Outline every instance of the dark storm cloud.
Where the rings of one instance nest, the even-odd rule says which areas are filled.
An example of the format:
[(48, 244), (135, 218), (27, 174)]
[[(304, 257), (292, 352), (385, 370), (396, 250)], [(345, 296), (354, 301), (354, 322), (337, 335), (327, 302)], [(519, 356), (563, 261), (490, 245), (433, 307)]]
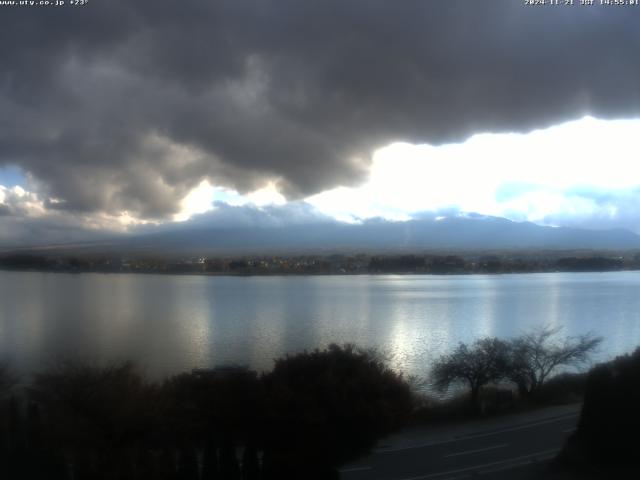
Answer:
[(372, 150), (393, 141), (438, 143), (462, 140), (477, 131), (525, 131), (586, 114), (607, 117), (633, 116), (640, 112), (639, 11), (629, 8), (579, 7), (526, 7), (519, 1), (317, 0), (204, 1), (200, 0), (94, 0), (82, 8), (3, 8), (0, 20), (0, 164), (14, 164), (31, 173), (47, 194), (61, 201), (50, 206), (77, 211), (128, 211), (143, 217), (162, 217), (176, 210), (178, 200), (203, 178), (244, 191), (259, 187), (267, 179), (280, 179), (279, 186), (292, 198), (363, 180)]
[(87, 242), (99, 240), (107, 240), (118, 237), (117, 233), (101, 230), (94, 230), (84, 227), (83, 222), (66, 215), (55, 215), (47, 217), (28, 217), (14, 214), (9, 208), (0, 204), (0, 251), (18, 248), (48, 246), (59, 244), (73, 244), (79, 242)]

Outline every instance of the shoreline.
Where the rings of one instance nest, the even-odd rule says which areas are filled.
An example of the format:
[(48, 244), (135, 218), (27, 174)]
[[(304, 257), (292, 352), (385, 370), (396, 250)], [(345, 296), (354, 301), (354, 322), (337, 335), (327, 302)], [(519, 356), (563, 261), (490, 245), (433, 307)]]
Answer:
[(431, 276), (435, 277), (458, 276), (488, 276), (546, 274), (553, 273), (572, 273), (577, 274), (639, 272), (640, 268), (619, 269), (611, 270), (543, 270), (521, 271), (489, 272), (447, 272), (443, 273), (429, 272), (350, 272), (287, 272), (265, 273), (258, 272), (246, 273), (220, 272), (202, 272), (194, 271), (190, 272), (170, 271), (148, 271), (142, 270), (138, 271), (122, 270), (77, 270), (41, 269), (24, 269), (0, 267), (0, 272), (35, 273), (83, 274), (91, 273), (102, 274), (127, 274), (150, 275), (185, 276), (237, 277), (340, 277), (363, 276)]

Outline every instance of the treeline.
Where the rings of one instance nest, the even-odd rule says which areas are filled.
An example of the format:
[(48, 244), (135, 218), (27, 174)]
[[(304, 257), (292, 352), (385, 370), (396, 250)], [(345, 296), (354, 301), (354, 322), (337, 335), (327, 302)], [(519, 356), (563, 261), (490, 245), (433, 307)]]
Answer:
[(397, 273), (436, 274), (478, 274), (550, 272), (558, 271), (573, 272), (634, 270), (640, 269), (640, 254), (614, 254), (606, 255), (592, 254), (560, 255), (556, 252), (547, 254), (543, 252), (538, 254), (454, 255), (415, 254), (397, 255), (332, 255), (326, 256), (312, 255), (286, 256), (247, 256), (227, 258), (211, 257), (199, 257), (175, 259), (143, 257), (139, 258), (127, 258), (103, 256), (45, 256), (30, 254), (6, 254), (0, 257), (0, 269), (69, 272), (197, 273), (202, 274), (247, 275), (312, 274), (320, 275), (337, 274), (374, 274)]
[(629, 257), (577, 256), (555, 258), (543, 257), (525, 257), (493, 255), (467, 258), (454, 255), (439, 256), (433, 255), (398, 255), (396, 256), (377, 256), (371, 258), (368, 269), (370, 273), (415, 273), (438, 274), (527, 273), (560, 271), (571, 272), (633, 270), (640, 269), (640, 256)]
[(401, 426), (413, 408), (413, 394), (401, 375), (394, 373), (373, 353), (346, 346), (331, 345), (328, 349), (278, 359), (272, 371), (264, 375), (242, 368), (199, 370), (174, 376), (160, 383), (150, 383), (130, 364), (100, 367), (77, 363), (63, 363), (37, 375), (21, 392), (15, 389), (16, 380), (6, 366), (0, 370), (0, 477), (18, 479), (213, 479), (236, 480), (330, 479), (339, 478), (336, 467), (361, 455), (374, 445), (377, 439)]

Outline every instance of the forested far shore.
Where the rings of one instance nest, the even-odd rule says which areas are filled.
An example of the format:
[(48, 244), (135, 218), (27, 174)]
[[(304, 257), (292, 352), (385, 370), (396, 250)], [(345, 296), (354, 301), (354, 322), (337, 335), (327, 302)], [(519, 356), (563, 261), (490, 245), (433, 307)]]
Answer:
[(640, 253), (636, 251), (624, 252), (563, 251), (541, 252), (509, 252), (388, 254), (276, 255), (214, 256), (198, 256), (176, 257), (145, 255), (122, 256), (118, 255), (93, 255), (17, 253), (6, 253), (0, 256), (0, 269), (22, 271), (69, 272), (138, 273), (228, 275), (288, 275), (403, 274), (476, 274), (567, 272), (592, 272), (640, 270)]

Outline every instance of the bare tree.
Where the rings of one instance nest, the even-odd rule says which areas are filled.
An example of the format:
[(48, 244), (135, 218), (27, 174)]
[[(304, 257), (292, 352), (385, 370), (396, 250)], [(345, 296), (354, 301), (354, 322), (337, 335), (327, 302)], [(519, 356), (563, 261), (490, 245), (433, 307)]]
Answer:
[(540, 388), (554, 371), (563, 366), (578, 366), (587, 362), (602, 341), (602, 337), (597, 337), (590, 333), (575, 337), (557, 338), (561, 328), (545, 327), (516, 338), (509, 343), (507, 368), (505, 376), (517, 385), (520, 395), (529, 397)]
[(506, 365), (508, 346), (505, 342), (496, 338), (484, 338), (475, 341), (471, 346), (461, 343), (451, 354), (441, 357), (436, 363), (432, 372), (435, 385), (441, 390), (447, 390), (452, 384), (461, 383), (466, 383), (471, 391), (471, 404), (474, 409), (479, 409), (479, 394), (482, 387), (487, 384), (498, 381), (504, 377)]

